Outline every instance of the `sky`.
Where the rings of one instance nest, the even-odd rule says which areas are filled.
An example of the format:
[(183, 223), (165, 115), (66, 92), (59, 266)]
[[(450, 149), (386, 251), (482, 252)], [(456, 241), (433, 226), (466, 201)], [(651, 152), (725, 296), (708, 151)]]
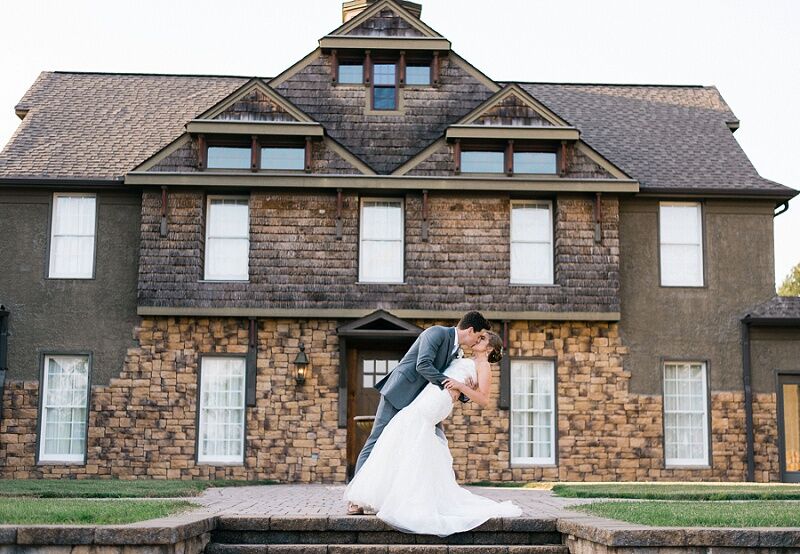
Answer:
[[(716, 85), (742, 125), (734, 135), (762, 176), (800, 190), (799, 138), (800, 96), (800, 1), (796, 0), (422, 0), (422, 20), (452, 41), (453, 49), (493, 79), (507, 81), (678, 84)], [(13, 108), (41, 70), (239, 75), (268, 77), (275, 75), (314, 49), (319, 39), (341, 23), (341, 0), (231, 0), (227, 2), (204, 0), (3, 0), (0, 4), (0, 144), (5, 145), (19, 123)], [(775, 218), (775, 282), (780, 283), (800, 258), (800, 195), (789, 203), (789, 211)]]

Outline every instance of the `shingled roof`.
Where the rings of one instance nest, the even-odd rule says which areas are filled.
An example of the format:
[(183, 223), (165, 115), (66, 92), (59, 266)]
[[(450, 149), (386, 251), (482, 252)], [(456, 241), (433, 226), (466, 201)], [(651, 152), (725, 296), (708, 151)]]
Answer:
[[(211, 108), (249, 80), (245, 77), (43, 72), (15, 109), (26, 117), (0, 155), (0, 179), (92, 179), (119, 180), (181, 135), (187, 122)], [(581, 131), (581, 139), (638, 182), (642, 192), (686, 192), (764, 195), (779, 199), (791, 199), (799, 192), (759, 176), (728, 127), (736, 118), (715, 87), (679, 86), (522, 83), (522, 87), (543, 105)], [(460, 76), (451, 83), (443, 82), (435, 92), (406, 89), (404, 96), (409, 109), (405, 114), (364, 114), (364, 89), (331, 87), (326, 56), (309, 57), (290, 71), (292, 77), (278, 78), (269, 85), (324, 126), (326, 133), (379, 173), (391, 173), (443, 135), (444, 130), (500, 88), (453, 53), (443, 61), (443, 74)], [(384, 1), (373, 8), (377, 22), (372, 22), (368, 34), (398, 31), (378, 8), (395, 5)]]
[(749, 310), (745, 318), (748, 320), (795, 320), (800, 322), (800, 297), (796, 296), (775, 296), (769, 300), (758, 305)]

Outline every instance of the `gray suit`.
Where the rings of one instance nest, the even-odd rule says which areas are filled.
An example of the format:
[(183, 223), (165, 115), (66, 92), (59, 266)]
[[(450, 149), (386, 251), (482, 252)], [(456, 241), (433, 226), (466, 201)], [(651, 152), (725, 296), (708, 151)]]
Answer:
[[(455, 327), (433, 326), (422, 332), (395, 369), (374, 386), (381, 393), (381, 397), (371, 432), (358, 458), (355, 469), (356, 474), (370, 454), (375, 443), (387, 424), (400, 410), (409, 405), (429, 382), (435, 384), (443, 389), (442, 381), (447, 377), (442, 373), (456, 356), (453, 350), (455, 343)], [(459, 399), (463, 402), (469, 402), (468, 398), (462, 394)], [(443, 432), (439, 424), (436, 431), (444, 438)]]

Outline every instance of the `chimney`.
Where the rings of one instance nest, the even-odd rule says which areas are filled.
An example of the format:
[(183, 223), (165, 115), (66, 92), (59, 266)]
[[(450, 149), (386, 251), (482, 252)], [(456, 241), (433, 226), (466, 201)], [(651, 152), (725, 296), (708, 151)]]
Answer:
[[(342, 13), (343, 23), (348, 21), (360, 13), (368, 8), (379, 0), (350, 0), (343, 2)], [(404, 0), (396, 0), (398, 4), (402, 6), (407, 11), (416, 17), (420, 19), (422, 6), (417, 3)]]

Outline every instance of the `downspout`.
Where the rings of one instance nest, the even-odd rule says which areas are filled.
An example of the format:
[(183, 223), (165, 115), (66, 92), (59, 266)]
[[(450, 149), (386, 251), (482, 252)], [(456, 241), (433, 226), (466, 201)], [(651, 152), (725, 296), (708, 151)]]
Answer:
[(2, 419), (2, 415), (4, 391), (4, 386), (7, 369), (8, 335), (8, 318), (10, 313), (6, 307), (0, 304), (0, 420)]
[(753, 418), (752, 399), (751, 376), (750, 324), (750, 314), (741, 319), (741, 342), (743, 369), (743, 377), (745, 412), (746, 444), (747, 468), (746, 482), (754, 482), (754, 441)]
[(776, 204), (775, 208), (781, 207), (785, 208), (780, 211), (773, 214), (773, 218), (779, 215), (788, 211), (789, 205), (788, 201), (785, 201), (778, 204)]

